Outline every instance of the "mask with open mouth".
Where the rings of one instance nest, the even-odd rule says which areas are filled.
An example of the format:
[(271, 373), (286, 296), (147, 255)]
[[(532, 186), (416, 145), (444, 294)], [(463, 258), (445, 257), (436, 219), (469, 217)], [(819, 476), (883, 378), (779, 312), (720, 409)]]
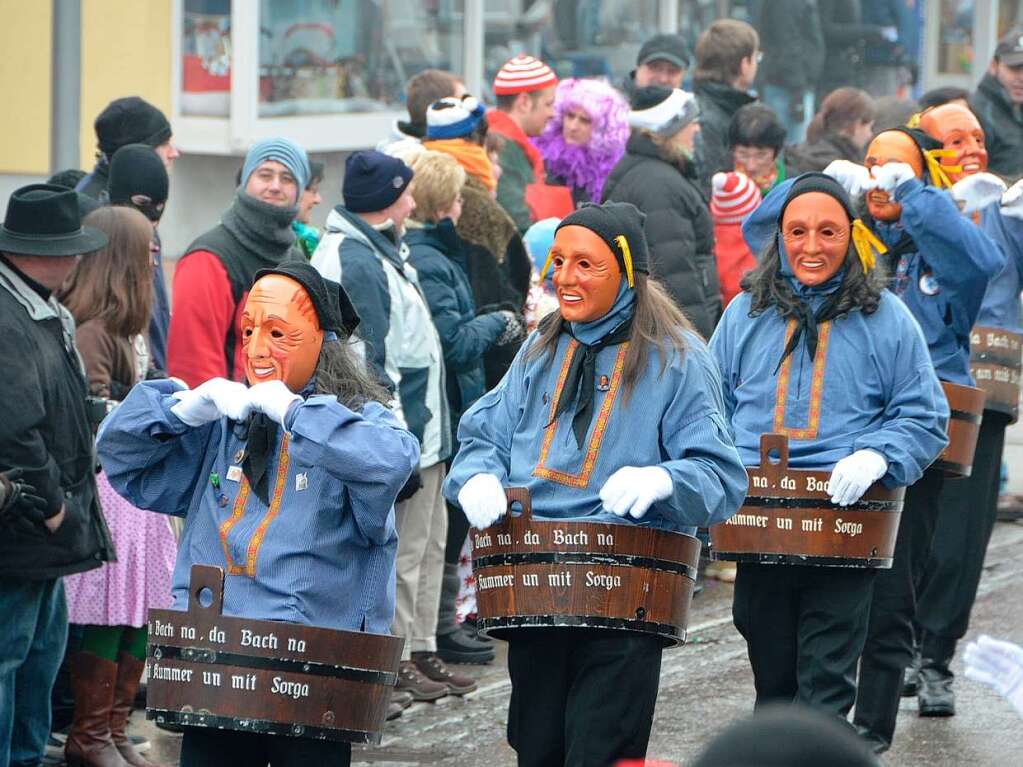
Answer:
[(786, 257), (796, 279), (804, 285), (815, 286), (825, 283), (840, 269), (848, 254), (851, 231), (849, 217), (842, 205), (833, 197), (822, 192), (808, 192), (792, 199), (785, 208), (781, 228)]
[(622, 278), (622, 273), (617, 259), (605, 241), (593, 231), (582, 226), (569, 225), (558, 229), (550, 253), (551, 263), (554, 269), (553, 280), (562, 317), (567, 321), (576, 323), (594, 321), (606, 315), (615, 303)]
[(941, 158), (941, 164), (946, 167), (949, 178), (954, 182), (971, 175), (988, 170), (988, 154), (986, 149), (984, 132), (978, 120), (971, 110), (959, 104), (950, 103), (939, 106), (924, 112), (920, 118), (920, 128), (931, 137), (943, 143), (943, 149), (952, 154)]
[[(921, 150), (911, 136), (901, 130), (887, 130), (877, 135), (867, 148), (864, 165), (868, 170), (875, 166), (880, 166), (890, 162), (902, 162), (910, 165), (918, 178), (923, 178), (924, 162)], [(888, 193), (878, 189), (867, 191), (866, 200), (868, 209), (872, 217), (876, 220), (889, 222), (896, 221), (901, 217), (902, 207), (899, 203), (892, 201)]]

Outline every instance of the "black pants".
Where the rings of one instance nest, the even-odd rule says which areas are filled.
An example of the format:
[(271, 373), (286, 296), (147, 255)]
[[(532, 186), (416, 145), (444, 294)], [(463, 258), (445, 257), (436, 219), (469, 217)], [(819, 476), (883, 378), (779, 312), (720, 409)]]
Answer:
[(874, 580), (877, 571), (871, 569), (738, 563), (732, 614), (735, 625), (746, 641), (755, 681), (757, 707), (773, 702), (799, 702), (844, 719), (853, 706), (856, 696), (856, 666), (865, 641)]
[(913, 622), (916, 606), (915, 594), (930, 553), (939, 511), (944, 477), (939, 470), (932, 468), (926, 471), (921, 479), (907, 490), (897, 536), (893, 565), (891, 569), (877, 571), (866, 641), (861, 658), (854, 723), (872, 737), (890, 744), (894, 734), (904, 671), (913, 656)]
[(508, 662), (512, 688), (508, 719), (508, 742), (517, 753), (519, 767), (607, 767), (620, 759), (644, 759), (650, 734), (659, 682), (662, 645), (657, 637), (612, 630), (574, 628), (518, 629), (509, 642)]
[(194, 727), (186, 727), (182, 740), (180, 767), (266, 767), (267, 763), (273, 767), (349, 767), (351, 760), (351, 745), (347, 743), (316, 740)]
[(916, 622), (924, 644), (930, 639), (953, 645), (966, 634), (982, 571), (985, 554), (996, 518), (999, 485), (1005, 430), (1009, 422), (1008, 415), (985, 410), (980, 430), (970, 478), (947, 481), (942, 491), (941, 508), (931, 554), (927, 562), (919, 589)]

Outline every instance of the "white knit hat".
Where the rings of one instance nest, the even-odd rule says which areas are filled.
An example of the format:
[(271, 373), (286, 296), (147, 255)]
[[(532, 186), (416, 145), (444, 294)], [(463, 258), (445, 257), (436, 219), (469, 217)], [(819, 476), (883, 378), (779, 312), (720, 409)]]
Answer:
[(678, 89), (670, 89), (659, 86), (648, 86), (636, 90), (632, 97), (631, 110), (628, 116), (628, 123), (631, 128), (646, 130), (665, 137), (673, 136), (694, 121), (698, 120), (700, 111), (696, 98), (692, 93)]
[(762, 199), (760, 191), (750, 178), (739, 172), (717, 172), (712, 179), (712, 197), (710, 209), (714, 222), (718, 224), (737, 224), (759, 207)]
[(558, 80), (552, 69), (540, 60), (528, 55), (519, 55), (505, 63), (494, 80), (493, 89), (495, 95), (511, 95), (536, 91), (557, 86)]

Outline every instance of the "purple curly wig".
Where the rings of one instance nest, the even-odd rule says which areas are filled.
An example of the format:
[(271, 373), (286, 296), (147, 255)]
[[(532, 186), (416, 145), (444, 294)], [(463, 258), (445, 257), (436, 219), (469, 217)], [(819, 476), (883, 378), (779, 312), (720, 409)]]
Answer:
[[(606, 178), (623, 155), (630, 132), (627, 121), (629, 107), (624, 98), (607, 81), (594, 79), (567, 79), (561, 81), (556, 89), (555, 113), (542, 134), (533, 141), (544, 157), (546, 170), (550, 175), (562, 179), (571, 189), (584, 189), (591, 200), (599, 203)], [(563, 135), (564, 114), (571, 108), (578, 108), (590, 115), (593, 120), (593, 132), (589, 144), (582, 146), (566, 144)]]

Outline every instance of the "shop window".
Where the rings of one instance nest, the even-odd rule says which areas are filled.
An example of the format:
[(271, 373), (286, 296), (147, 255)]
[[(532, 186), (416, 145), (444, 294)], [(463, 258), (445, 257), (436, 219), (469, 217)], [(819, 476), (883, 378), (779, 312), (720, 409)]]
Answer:
[(226, 117), (230, 111), (231, 65), (231, 0), (184, 0), (182, 17), (180, 113), (187, 116)]

